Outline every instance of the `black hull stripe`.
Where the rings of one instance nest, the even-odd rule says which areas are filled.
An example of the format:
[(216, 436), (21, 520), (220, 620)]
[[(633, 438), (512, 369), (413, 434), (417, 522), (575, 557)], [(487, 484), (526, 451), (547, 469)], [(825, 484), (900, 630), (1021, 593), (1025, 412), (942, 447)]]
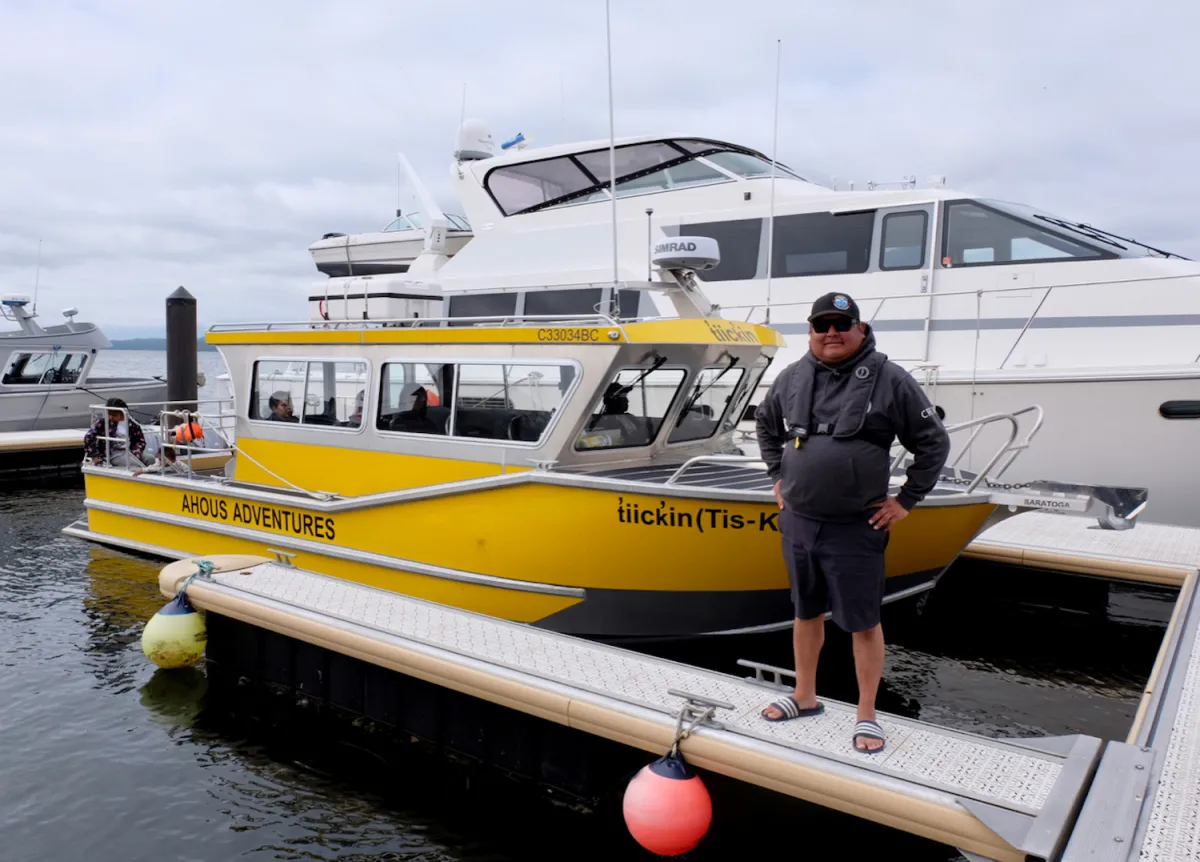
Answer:
[(394, 274), (407, 272), (411, 264), (389, 263), (356, 263), (352, 265), (344, 262), (331, 262), (329, 263), (316, 263), (317, 269), (322, 273), (332, 277), (338, 277)]

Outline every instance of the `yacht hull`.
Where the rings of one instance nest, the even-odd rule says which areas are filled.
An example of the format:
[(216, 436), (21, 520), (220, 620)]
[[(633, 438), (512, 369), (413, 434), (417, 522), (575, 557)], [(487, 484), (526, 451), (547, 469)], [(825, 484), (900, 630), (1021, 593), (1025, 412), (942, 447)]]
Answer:
[(146, 404), (150, 406), (132, 408), (135, 420), (145, 423), (155, 421), (167, 394), (166, 383), (158, 380), (118, 379), (110, 380), (90, 379), (84, 388), (32, 386), (22, 387), (22, 391), (0, 391), (0, 433), (40, 430), (87, 429), (91, 419), (91, 406), (102, 403), (111, 398), (120, 398), (129, 404)]
[[(119, 470), (85, 467), (87, 526), (77, 536), (173, 558), (222, 552), (270, 555), (274, 549), (294, 553), (296, 565), (338, 578), (565, 633), (602, 638), (682, 637), (788, 625), (792, 616), (775, 504), (771, 498), (747, 500), (685, 487), (658, 487), (556, 476), (550, 481), (525, 471), (333, 502), (242, 486), (162, 477), (133, 477)], [(888, 581), (892, 595), (908, 594), (935, 581), (983, 526), (995, 505), (974, 497), (920, 506), (894, 529), (887, 552)]]
[[(1169, 402), (1193, 402), (1200, 408), (1200, 369), (1154, 377), (1153, 373), (1119, 378), (1088, 377), (1006, 380), (942, 381), (925, 386), (929, 399), (944, 410), (946, 423), (961, 422), (988, 414), (1011, 412), (1033, 404), (1044, 405), (1044, 423), (1035, 441), (996, 482), (1013, 483), (1049, 478), (1076, 484), (1150, 488), (1148, 503), (1139, 517), (1147, 521), (1200, 528), (1200, 499), (1191, 467), (1200, 443), (1200, 414), (1193, 418), (1165, 418), (1160, 409)], [(972, 449), (958, 465), (969, 470), (978, 470), (1007, 437), (1007, 429), (998, 424), (982, 430)], [(738, 445), (747, 456), (759, 454), (752, 440)], [(965, 439), (953, 439), (952, 461)], [(761, 386), (753, 401), (760, 403), (767, 390)], [(753, 420), (742, 424), (743, 430), (753, 435)]]

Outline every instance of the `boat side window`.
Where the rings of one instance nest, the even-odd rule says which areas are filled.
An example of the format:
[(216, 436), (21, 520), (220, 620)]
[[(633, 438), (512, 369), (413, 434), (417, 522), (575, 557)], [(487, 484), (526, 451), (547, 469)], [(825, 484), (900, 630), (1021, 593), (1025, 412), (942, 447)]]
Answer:
[(923, 211), (918, 211), (889, 213), (884, 215), (882, 223), (882, 238), (879, 265), (881, 270), (921, 269), (925, 264), (925, 252), (927, 241), (928, 213)]
[(772, 268), (772, 277), (787, 277), (863, 273), (868, 270), (875, 215), (873, 210), (848, 213), (816, 213), (776, 216)]
[(699, 161), (693, 160), (628, 180), (617, 180), (617, 198), (653, 191), (660, 191), (714, 183), (732, 181), (725, 174)]
[(727, 413), (732, 399), (745, 372), (745, 368), (739, 368), (727, 362), (721, 366), (703, 368), (694, 381), (683, 409), (668, 437), (668, 443), (676, 443), (706, 439), (714, 435)]
[(721, 260), (713, 269), (697, 273), (699, 277), (704, 282), (714, 282), (753, 279), (757, 275), (760, 245), (763, 229), (763, 219), (743, 219), (730, 221), (680, 224), (680, 236), (704, 236), (712, 238), (718, 242)]
[(407, 217), (402, 216), (395, 219), (382, 230), (385, 232), (389, 232), (407, 230), (413, 229), (413, 226)]
[(1098, 259), (1106, 256), (1100, 250), (1040, 228), (1032, 223), (977, 203), (961, 201), (947, 204), (943, 242), (943, 266), (950, 267), (1090, 259)]
[(513, 292), (498, 293), (459, 294), (446, 297), (446, 316), (450, 318), (469, 318), (511, 316), (516, 312), (517, 293)]
[(249, 410), (249, 419), (256, 420), (299, 422), (298, 405), (302, 400), (307, 373), (307, 363), (302, 361), (274, 360), (260, 360), (255, 362)]
[(382, 371), (379, 406), (376, 418), (376, 427), (381, 430), (416, 434), (447, 435), (450, 430), (450, 408), (444, 405), (453, 380), (454, 366), (449, 363), (385, 363)]
[(629, 368), (619, 371), (607, 386), (574, 445), (576, 451), (583, 451), (646, 446), (654, 441), (687, 376), (683, 368)]
[(535, 442), (541, 438), (555, 413), (560, 407), (575, 376), (575, 367), (567, 365), (483, 364), (459, 364), (452, 429), (455, 437)]
[(362, 415), (368, 380), (366, 363), (330, 361), (309, 361), (300, 419), (302, 424), (354, 429), (362, 426)]
[(603, 289), (599, 288), (585, 288), (587, 289), (545, 290), (537, 290), (528, 292), (525, 297), (524, 315), (531, 316), (559, 315), (564, 316), (585, 316), (597, 314), (602, 300)]
[(43, 353), (18, 353), (13, 356), (0, 382), (7, 385), (30, 385), (71, 384), (76, 383), (87, 360), (87, 354), (61, 354), (53, 352)]

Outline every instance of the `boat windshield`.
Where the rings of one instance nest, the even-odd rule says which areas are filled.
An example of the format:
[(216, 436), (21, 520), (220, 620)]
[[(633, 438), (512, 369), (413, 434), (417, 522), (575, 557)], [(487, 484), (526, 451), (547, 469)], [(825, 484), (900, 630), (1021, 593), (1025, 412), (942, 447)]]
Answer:
[(1083, 239), (1105, 251), (1121, 257), (1154, 257), (1186, 259), (1182, 256), (1081, 222), (1076, 222), (1046, 213), (1023, 204), (990, 200), (984, 200), (988, 205), (1077, 239)]
[[(384, 228), (382, 232), (388, 232), (406, 230), (422, 230), (424, 226), (422, 216), (418, 213), (414, 212), (396, 218)], [(458, 215), (444, 214), (452, 231), (471, 231), (472, 229), (466, 218)]]
[(665, 418), (680, 391), (687, 376), (687, 371), (682, 368), (663, 368), (667, 357), (661, 357), (649, 368), (628, 368), (620, 370), (608, 385), (573, 447), (578, 451), (582, 451), (649, 446), (657, 436)]
[[(625, 145), (615, 148), (616, 192), (619, 197), (771, 175), (771, 161), (757, 152), (713, 141), (681, 139)], [(487, 190), (505, 215), (515, 215), (567, 204), (608, 199), (610, 183), (609, 150), (604, 148), (545, 159), (502, 166), (492, 169), (484, 180)], [(804, 180), (800, 176), (783, 165), (775, 163), (776, 176)]]

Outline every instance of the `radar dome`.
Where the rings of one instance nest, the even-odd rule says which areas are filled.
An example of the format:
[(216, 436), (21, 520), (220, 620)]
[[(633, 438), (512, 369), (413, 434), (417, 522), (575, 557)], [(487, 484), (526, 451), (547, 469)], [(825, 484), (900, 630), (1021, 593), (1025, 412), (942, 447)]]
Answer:
[(477, 119), (466, 119), (459, 132), (454, 158), (461, 161), (474, 160), (491, 158), (495, 154), (494, 140), (489, 127), (485, 121)]
[(719, 245), (714, 238), (700, 236), (681, 236), (667, 238), (655, 244), (652, 255), (653, 263), (663, 269), (685, 269), (699, 271), (711, 270), (720, 263)]

